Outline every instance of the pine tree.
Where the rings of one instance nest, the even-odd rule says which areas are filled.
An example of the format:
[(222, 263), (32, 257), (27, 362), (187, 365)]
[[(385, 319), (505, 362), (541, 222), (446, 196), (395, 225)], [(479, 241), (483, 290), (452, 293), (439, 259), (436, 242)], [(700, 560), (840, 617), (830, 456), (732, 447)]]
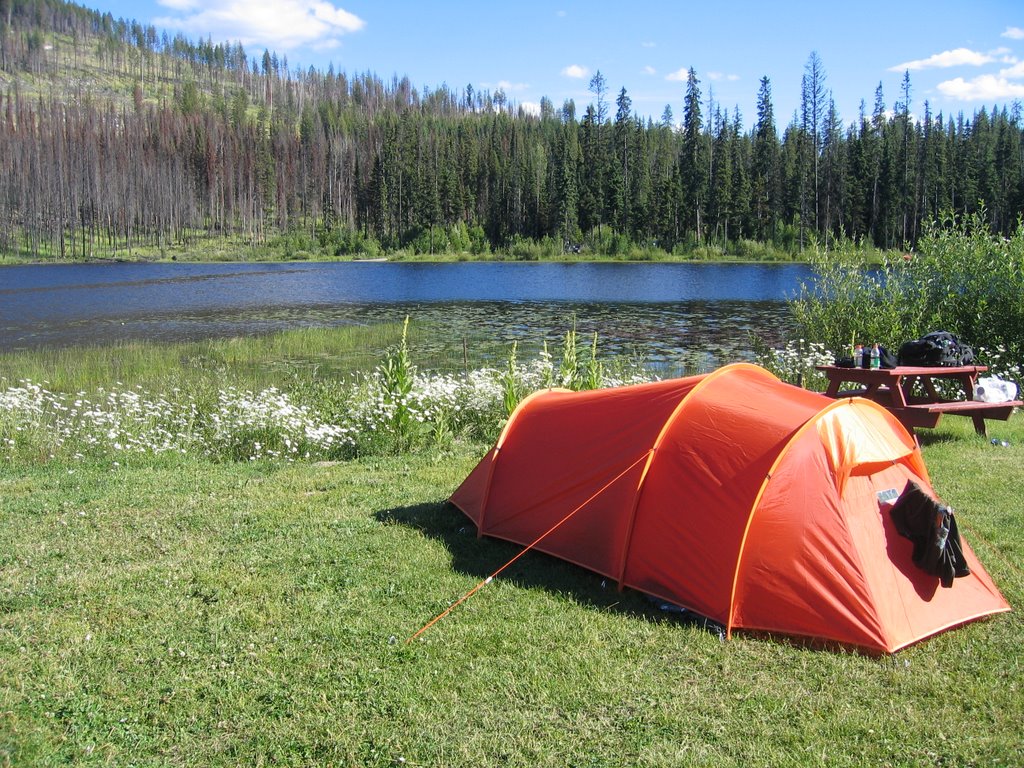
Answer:
[(577, 125), (574, 118), (563, 123), (560, 132), (560, 150), (556, 166), (557, 182), (556, 210), (555, 215), (558, 236), (564, 250), (564, 246), (579, 243), (579, 226), (577, 206), (578, 201), (579, 147)]
[(708, 192), (708, 153), (702, 128), (699, 81), (692, 66), (688, 71), (684, 103), (684, 117), (680, 163), (681, 177), (683, 188), (684, 224), (694, 232), (698, 242), (704, 242), (704, 216)]
[(630, 213), (630, 197), (629, 192), (631, 184), (630, 173), (632, 147), (633, 122), (631, 112), (631, 101), (624, 87), (622, 88), (616, 101), (617, 109), (613, 130), (614, 152), (614, 162), (610, 164), (609, 192), (611, 221), (619, 232), (629, 231)]
[(634, 240), (646, 242), (652, 234), (653, 224), (651, 217), (651, 203), (652, 191), (650, 147), (653, 125), (645, 130), (638, 117), (634, 122), (633, 139), (633, 149), (636, 160), (633, 172), (630, 177), (631, 183), (629, 191), (629, 231)]
[(860, 103), (858, 120), (848, 128), (845, 143), (847, 150), (847, 176), (845, 183), (847, 198), (843, 223), (846, 234), (856, 240), (864, 238), (869, 230), (870, 190), (870, 172), (865, 143), (870, 130), (870, 125), (866, 113), (866, 105), (863, 98)]
[(712, 169), (710, 185), (709, 218), (714, 224), (716, 238), (720, 238), (726, 247), (729, 239), (729, 225), (732, 212), (732, 195), (733, 189), (731, 145), (732, 141), (730, 125), (721, 112), (717, 110), (712, 121), (713, 142), (712, 155), (715, 159)]
[(881, 81), (876, 89), (870, 126), (864, 137), (866, 161), (870, 175), (869, 231), (873, 241), (877, 244), (882, 242), (882, 227), (881, 218), (882, 198), (881, 181), (882, 177), (883, 143), (886, 123), (885, 118), (885, 107)]
[(805, 67), (804, 86), (802, 96), (802, 125), (807, 141), (805, 149), (809, 156), (805, 159), (810, 167), (808, 213), (812, 219), (811, 224), (816, 230), (820, 230), (821, 189), (820, 170), (822, 147), (824, 140), (823, 133), (827, 104), (824, 67), (816, 51), (812, 51)]
[(823, 220), (820, 225), (822, 232), (828, 235), (836, 235), (841, 228), (846, 199), (845, 183), (846, 171), (846, 154), (842, 140), (842, 124), (834, 100), (830, 96), (822, 133), (823, 142), (822, 149), (822, 174)]
[(774, 119), (774, 109), (771, 96), (771, 85), (768, 77), (761, 77), (757, 105), (758, 116), (754, 132), (751, 190), (753, 213), (755, 220), (755, 232), (758, 239), (763, 241), (772, 236), (779, 213), (780, 186), (779, 181), (779, 163), (780, 145)]
[(737, 107), (734, 112), (731, 134), (732, 141), (731, 154), (732, 178), (732, 191), (731, 195), (734, 239), (749, 237), (751, 189), (750, 178), (751, 154), (751, 141), (749, 136), (744, 133), (741, 113)]
[(599, 228), (602, 222), (602, 214), (604, 207), (604, 193), (603, 174), (599, 171), (603, 166), (603, 160), (600, 139), (600, 127), (597, 121), (597, 113), (593, 105), (588, 105), (580, 128), (581, 134), (580, 138), (582, 158), (579, 180), (579, 211), (580, 225), (585, 233)]

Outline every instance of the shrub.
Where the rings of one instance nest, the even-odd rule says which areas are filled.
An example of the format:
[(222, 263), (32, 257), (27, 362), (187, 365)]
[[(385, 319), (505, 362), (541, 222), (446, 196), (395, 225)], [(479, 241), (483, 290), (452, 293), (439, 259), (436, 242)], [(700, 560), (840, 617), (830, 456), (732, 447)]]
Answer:
[(443, 227), (435, 226), (422, 228), (414, 235), (407, 245), (417, 254), (431, 254), (444, 253), (451, 249), (447, 233)]
[(937, 329), (957, 334), (976, 349), (999, 350), (1000, 363), (1007, 371), (1024, 365), (1024, 341), (1019, 330), (1024, 327), (1024, 224), (1011, 238), (992, 236), (981, 214), (961, 223), (948, 218), (927, 228), (916, 253), (883, 258), (880, 267), (867, 268), (864, 253), (848, 242), (828, 253), (816, 251), (812, 259), (814, 278), (789, 305), (801, 337), (817, 341), (836, 351), (845, 351), (852, 341), (883, 344), (895, 351), (901, 343)]
[(770, 261), (792, 261), (793, 255), (769, 242), (765, 242), (747, 239), (739, 239), (730, 242), (726, 252), (745, 260)]
[(332, 256), (363, 255), (373, 258), (379, 255), (382, 248), (376, 239), (364, 235), (361, 231), (341, 227), (327, 228), (322, 227), (318, 229), (317, 236), (320, 248), (324, 252)]
[(542, 249), (537, 243), (530, 239), (519, 235), (515, 235), (509, 244), (508, 249), (509, 256), (518, 261), (538, 261), (543, 255)]
[(479, 225), (474, 225), (468, 229), (468, 235), (470, 242), (470, 250), (473, 255), (484, 255), (490, 253), (491, 249), (490, 243), (483, 228)]
[(812, 281), (801, 285), (800, 295), (790, 302), (790, 310), (797, 324), (799, 337), (816, 341), (837, 352), (846, 350), (855, 342), (867, 344), (879, 343), (895, 351), (904, 340), (918, 337), (927, 311), (925, 299), (915, 285), (913, 278), (905, 262), (886, 259), (878, 268), (867, 268), (861, 255), (853, 245), (847, 244), (843, 248), (829, 252), (815, 251), (811, 261), (814, 274)]
[(926, 330), (949, 329), (977, 348), (1002, 349), (1001, 358), (1020, 366), (1024, 361), (1024, 224), (1020, 225), (1012, 237), (1004, 238), (990, 233), (981, 213), (965, 222), (957, 223), (948, 217), (942, 224), (930, 227), (909, 264), (930, 311), (926, 323)]

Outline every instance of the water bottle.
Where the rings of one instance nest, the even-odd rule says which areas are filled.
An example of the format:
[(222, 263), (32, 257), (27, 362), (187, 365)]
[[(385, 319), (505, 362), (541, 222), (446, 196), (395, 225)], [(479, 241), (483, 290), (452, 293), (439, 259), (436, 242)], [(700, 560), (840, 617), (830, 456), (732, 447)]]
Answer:
[(872, 347), (870, 354), (870, 367), (872, 370), (876, 370), (880, 368), (880, 351), (879, 346), (876, 342)]
[(857, 368), (862, 368), (864, 363), (864, 350), (863, 345), (857, 344), (854, 349), (853, 355), (854, 367)]

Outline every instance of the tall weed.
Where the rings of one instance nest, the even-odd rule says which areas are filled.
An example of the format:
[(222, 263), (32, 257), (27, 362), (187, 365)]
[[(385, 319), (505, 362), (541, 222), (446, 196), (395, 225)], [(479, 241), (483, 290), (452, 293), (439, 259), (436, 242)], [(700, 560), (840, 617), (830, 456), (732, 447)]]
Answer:
[(504, 409), (507, 416), (511, 416), (521, 399), (519, 374), (517, 366), (517, 342), (513, 342), (506, 369), (501, 378), (503, 402)]
[(408, 344), (408, 332), (409, 318), (406, 316), (400, 341), (387, 355), (378, 370), (384, 409), (388, 416), (388, 424), (394, 442), (393, 446), (396, 451), (401, 452), (409, 449), (413, 441), (414, 419), (410, 404), (410, 396), (413, 388), (416, 372), (410, 358)]

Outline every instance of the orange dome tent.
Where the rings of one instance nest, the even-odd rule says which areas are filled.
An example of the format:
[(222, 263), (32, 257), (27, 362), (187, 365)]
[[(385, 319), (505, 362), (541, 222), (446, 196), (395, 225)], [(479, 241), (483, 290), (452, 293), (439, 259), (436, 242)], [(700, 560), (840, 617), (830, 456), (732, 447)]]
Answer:
[(786, 384), (755, 365), (735, 364), (701, 376), (588, 392), (545, 390), (527, 397), (514, 412), (497, 443), (450, 498), (477, 525), (478, 533), (528, 545), (542, 537), (535, 548), (599, 573), (629, 587), (692, 610), (733, 629), (759, 630), (835, 641), (890, 653), (948, 628), (1010, 608), (965, 542), (962, 548), (971, 572), (947, 588), (912, 562), (912, 542), (898, 533), (888, 509), (910, 480), (934, 494), (915, 438), (885, 408), (862, 398), (835, 400)]

